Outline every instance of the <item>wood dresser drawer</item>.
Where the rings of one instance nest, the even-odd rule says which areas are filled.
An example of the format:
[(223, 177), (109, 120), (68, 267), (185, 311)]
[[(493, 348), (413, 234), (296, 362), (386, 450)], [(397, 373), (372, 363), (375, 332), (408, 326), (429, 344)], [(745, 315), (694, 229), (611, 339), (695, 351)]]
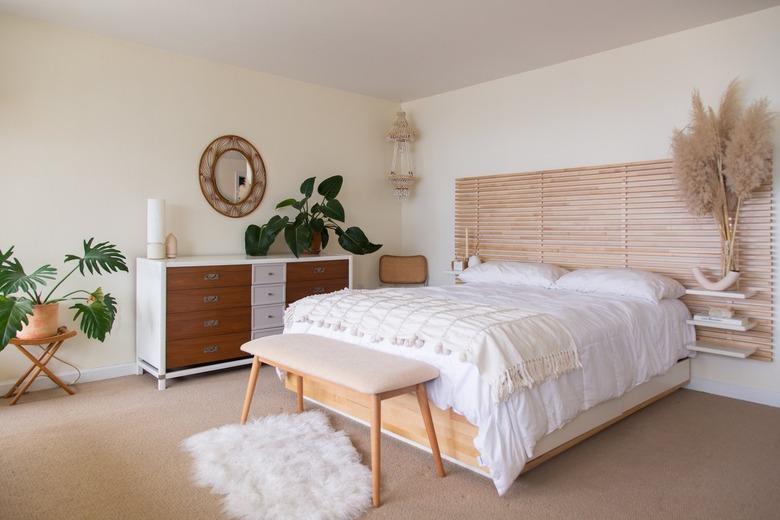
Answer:
[(285, 280), (285, 264), (260, 264), (252, 266), (252, 285), (263, 284), (272, 284), (283, 283)]
[(242, 332), (248, 335), (251, 330), (251, 307), (247, 307), (168, 314), (167, 319), (167, 340), (175, 340)]
[(246, 332), (213, 336), (206, 336), (167, 342), (166, 351), (166, 364), (168, 369), (178, 368), (186, 366), (230, 360), (250, 356), (239, 349), (242, 345), (250, 340), (250, 332)]
[(349, 275), (349, 267), (348, 260), (331, 260), (329, 261), (311, 261), (288, 263), (286, 268), (287, 280), (288, 283), (293, 282), (329, 280), (342, 279), (347, 280)]
[(193, 289), (169, 290), (167, 296), (167, 312), (171, 314), (207, 310), (241, 307), (249, 307), (251, 296), (250, 285), (245, 286), (201, 288)]
[(296, 282), (288, 282), (286, 286), (286, 305), (310, 295), (321, 294), (337, 291), (349, 287), (348, 278), (345, 277), (341, 279), (323, 280), (312, 280)]
[(179, 267), (167, 269), (167, 291), (183, 289), (210, 288), (219, 287), (244, 286), (248, 287), (251, 283), (252, 270), (250, 265), (226, 265), (221, 266), (199, 267)]

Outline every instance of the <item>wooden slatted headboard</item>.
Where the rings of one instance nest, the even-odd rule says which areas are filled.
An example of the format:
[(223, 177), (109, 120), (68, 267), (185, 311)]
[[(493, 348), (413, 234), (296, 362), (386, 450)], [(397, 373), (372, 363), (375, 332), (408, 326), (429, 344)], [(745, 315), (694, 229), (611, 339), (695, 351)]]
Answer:
[[(484, 260), (509, 260), (553, 263), (569, 268), (594, 267), (628, 267), (649, 270), (675, 278), (689, 288), (697, 287), (690, 270), (696, 266), (710, 268), (712, 274), (718, 274), (720, 262), (720, 245), (718, 231), (712, 218), (691, 216), (680, 198), (670, 159), (644, 162), (461, 178), (456, 180), (455, 209), (455, 251), (458, 258), (464, 255), (465, 229), (469, 229), (470, 254), (478, 253)], [(742, 315), (757, 319), (758, 325), (747, 333), (698, 328), (698, 340), (717, 345), (757, 345), (755, 359), (772, 361), (772, 182), (761, 188), (743, 207), (738, 231), (739, 267), (743, 273), (739, 285), (742, 289), (754, 289), (759, 292), (751, 299), (723, 302), (712, 298), (686, 296), (684, 300), (692, 312), (706, 311), (708, 304), (729, 303)]]

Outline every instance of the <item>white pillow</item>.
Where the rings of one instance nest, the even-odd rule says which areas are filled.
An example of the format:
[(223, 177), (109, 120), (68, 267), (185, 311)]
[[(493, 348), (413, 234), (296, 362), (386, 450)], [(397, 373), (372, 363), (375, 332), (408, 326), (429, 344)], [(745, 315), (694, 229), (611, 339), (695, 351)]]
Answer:
[(685, 293), (685, 288), (677, 281), (665, 276), (642, 270), (622, 268), (612, 268), (610, 269), (581, 269), (570, 272), (559, 278), (556, 283), (556, 287), (586, 293), (607, 294), (625, 296), (631, 296), (648, 300), (656, 303), (663, 299), (674, 299), (682, 297)]
[(466, 269), (458, 277), (463, 281), (469, 283), (473, 282), (515, 284), (544, 287), (548, 288), (553, 287), (557, 279), (569, 271), (553, 264), (495, 261), (489, 261)]

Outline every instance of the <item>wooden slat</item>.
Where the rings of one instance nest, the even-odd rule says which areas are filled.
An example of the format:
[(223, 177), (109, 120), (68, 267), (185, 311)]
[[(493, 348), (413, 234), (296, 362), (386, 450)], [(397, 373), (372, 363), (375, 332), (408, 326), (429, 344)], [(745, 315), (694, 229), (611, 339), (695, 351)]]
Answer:
[[(691, 216), (681, 199), (670, 159), (633, 163), (471, 177), (457, 179), (455, 189), (455, 252), (460, 257), (465, 254), (465, 229), (469, 229), (471, 254), (477, 253), (486, 260), (545, 261), (569, 268), (590, 267), (628, 267), (649, 270), (675, 278), (688, 287), (696, 287), (691, 270), (697, 266), (717, 271), (720, 263), (720, 245), (716, 226), (712, 218)], [(744, 274), (739, 285), (758, 290), (756, 296), (733, 304), (739, 314), (757, 319), (757, 326), (749, 332), (733, 332), (699, 328), (698, 340), (713, 345), (757, 346), (753, 359), (772, 360), (773, 314), (772, 280), (773, 203), (771, 182), (767, 182), (743, 205), (739, 231), (739, 264)], [(687, 296), (683, 301), (695, 312), (703, 312), (713, 302), (711, 298)]]

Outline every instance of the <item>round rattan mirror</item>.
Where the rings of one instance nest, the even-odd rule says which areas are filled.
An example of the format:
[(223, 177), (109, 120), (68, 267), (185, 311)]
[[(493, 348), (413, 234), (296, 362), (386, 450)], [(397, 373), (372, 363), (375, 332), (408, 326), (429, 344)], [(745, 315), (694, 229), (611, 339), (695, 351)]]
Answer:
[(199, 167), (199, 179), (202, 193), (211, 206), (220, 213), (229, 217), (238, 218), (249, 214), (257, 208), (262, 200), (266, 185), (266, 172), (264, 163), (259, 153), (251, 143), (241, 137), (233, 135), (226, 135), (216, 139), (209, 144), (202, 155)]

